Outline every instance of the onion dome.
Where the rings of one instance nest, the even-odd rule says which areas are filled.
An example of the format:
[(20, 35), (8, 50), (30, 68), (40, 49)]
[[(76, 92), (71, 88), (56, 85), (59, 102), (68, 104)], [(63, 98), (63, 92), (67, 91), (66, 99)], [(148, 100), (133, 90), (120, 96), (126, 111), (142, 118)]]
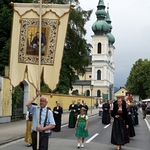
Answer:
[(109, 38), (109, 44), (110, 46), (114, 44), (115, 42), (115, 38), (114, 37), (111, 33), (107, 33), (107, 35)]
[(103, 0), (99, 0), (99, 3), (98, 4), (96, 13), (95, 13), (97, 17), (97, 21), (92, 25), (92, 29), (95, 35), (102, 35), (107, 34), (110, 30), (110, 26), (105, 20), (107, 14), (105, 10), (104, 0), (103, 2)]
[(115, 39), (113, 35), (111, 33), (112, 28), (111, 21), (109, 13), (109, 7), (107, 7), (107, 12), (105, 20), (109, 25), (110, 27), (109, 33), (108, 31), (107, 35), (109, 38), (109, 45), (113, 45), (115, 41)]

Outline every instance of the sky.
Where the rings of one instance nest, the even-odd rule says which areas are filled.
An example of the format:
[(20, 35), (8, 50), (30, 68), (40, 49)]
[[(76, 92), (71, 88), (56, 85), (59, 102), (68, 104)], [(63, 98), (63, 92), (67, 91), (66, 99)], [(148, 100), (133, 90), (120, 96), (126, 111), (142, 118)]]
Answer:
[[(115, 65), (115, 69), (114, 86), (119, 88), (120, 87), (124, 86), (126, 82), (132, 68), (133, 64), (139, 59), (149, 59), (150, 55), (150, 16), (149, 18), (150, 10), (150, 0), (104, 0), (104, 3), (107, 9), (107, 5), (109, 4), (109, 12), (112, 23), (111, 24), (113, 28), (111, 33), (113, 34), (115, 38), (115, 42), (114, 44), (115, 48), (114, 61)], [(93, 12), (91, 16), (90, 21), (87, 22), (85, 26), (87, 33), (85, 37), (87, 39), (88, 43), (92, 44), (92, 40), (91, 36), (94, 34), (91, 28), (93, 24), (97, 19), (95, 14), (99, 0), (79, 0), (80, 4), (81, 7), (85, 10), (93, 10)]]

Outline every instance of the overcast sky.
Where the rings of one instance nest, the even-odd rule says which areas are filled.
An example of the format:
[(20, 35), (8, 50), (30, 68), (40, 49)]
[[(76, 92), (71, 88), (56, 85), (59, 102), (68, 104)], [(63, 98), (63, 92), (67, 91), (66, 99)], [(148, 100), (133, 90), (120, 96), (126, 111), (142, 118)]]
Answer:
[[(150, 0), (104, 0), (104, 3), (106, 7), (109, 2), (109, 11), (113, 29), (112, 30), (112, 34), (114, 35), (115, 39), (115, 44), (114, 42), (115, 50), (115, 86), (117, 87), (124, 86), (129, 75), (131, 69), (134, 63), (140, 58), (145, 59), (149, 59), (150, 55), (150, 15), (149, 17), (150, 11)], [(85, 10), (87, 10), (92, 9), (93, 11), (90, 21), (86, 24), (85, 28), (87, 29), (87, 33), (86, 38), (88, 42), (92, 44), (92, 40), (91, 35), (93, 35), (93, 31), (91, 29), (92, 24), (96, 21), (96, 16), (95, 14), (99, 0), (79, 0), (80, 2), (80, 6)]]

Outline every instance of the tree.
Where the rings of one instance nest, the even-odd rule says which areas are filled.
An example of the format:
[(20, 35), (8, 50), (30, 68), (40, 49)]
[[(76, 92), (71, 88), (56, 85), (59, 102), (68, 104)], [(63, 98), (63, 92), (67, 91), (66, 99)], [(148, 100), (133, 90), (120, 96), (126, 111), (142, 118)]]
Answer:
[[(45, 2), (63, 4), (70, 3), (72, 2), (76, 3), (76, 7), (70, 11), (70, 16), (69, 20), (67, 33), (65, 45), (64, 49), (64, 53), (60, 75), (60, 81), (56, 90), (56, 93), (63, 93), (68, 94), (70, 88), (72, 88), (72, 83), (75, 82), (76, 77), (75, 72), (84, 74), (85, 72), (85, 67), (89, 65), (89, 61), (88, 57), (90, 52), (91, 45), (87, 43), (87, 42), (84, 38), (86, 31), (84, 27), (85, 23), (89, 20), (92, 11), (85, 11), (78, 5), (80, 1), (76, 0), (45, 0)], [(0, 75), (4, 75), (4, 71), (5, 67), (9, 65), (10, 35), (11, 31), (12, 15), (12, 7), (8, 4), (12, 1), (10, 0), (1, 0), (0, 3), (0, 27), (1, 25), (0, 34), (0, 63), (1, 61), (0, 68)], [(27, 2), (29, 3), (35, 1), (33, 0), (16, 0), (12, 2), (17, 2), (21, 3), (23, 2)], [(46, 85), (40, 84), (45, 87), (41, 88), (45, 91), (49, 91)]]
[(70, 15), (68, 26), (67, 34), (66, 39), (62, 64), (60, 75), (60, 81), (56, 91), (56, 93), (61, 93), (68, 94), (70, 87), (72, 90), (72, 83), (76, 81), (76, 72), (79, 73), (84, 74), (86, 70), (85, 69), (89, 64), (89, 58), (90, 48), (93, 47), (89, 44), (87, 42), (84, 38), (86, 31), (84, 28), (85, 23), (88, 21), (92, 12), (91, 10), (89, 11), (85, 11), (79, 6), (76, 8), (71, 10)]
[[(4, 67), (9, 65), (9, 59), (10, 41), (11, 29), (12, 21), (13, 9), (11, 5), (10, 4), (11, 0), (0, 0), (0, 63), (1, 61), (0, 66), (0, 75), (3, 76), (4, 76), (5, 69), (6, 68)], [(16, 0), (13, 2), (30, 2), (33, 0)]]
[(0, 31), (0, 63), (1, 61), (0, 66), (0, 75), (4, 75), (4, 70), (6, 64), (8, 67), (9, 60), (8, 62), (9, 55), (10, 39), (11, 23), (12, 16), (12, 12), (10, 8), (11, 7), (6, 4), (10, 1), (6, 0), (7, 1), (3, 0), (4, 1), (0, 1), (0, 28), (1, 26)]
[(127, 79), (126, 86), (129, 91), (134, 95), (138, 95), (143, 99), (150, 97), (150, 61), (146, 59), (142, 60), (143, 59), (140, 59), (136, 61), (131, 70), (130, 73), (129, 77)]
[(22, 98), (23, 89), (22, 88), (22, 84), (18, 85), (17, 87), (13, 88), (12, 95), (12, 116), (18, 115), (17, 114), (17, 103), (18, 105)]

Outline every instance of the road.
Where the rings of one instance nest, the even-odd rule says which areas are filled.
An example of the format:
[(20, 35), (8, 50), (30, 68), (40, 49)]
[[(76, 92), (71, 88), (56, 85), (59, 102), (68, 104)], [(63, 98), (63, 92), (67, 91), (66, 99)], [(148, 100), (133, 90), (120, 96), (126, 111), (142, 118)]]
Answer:
[[(93, 116), (89, 118), (89, 134), (90, 136), (86, 139), (85, 146), (83, 149), (90, 150), (116, 150), (116, 146), (111, 144), (110, 142), (112, 123), (106, 126), (101, 123), (101, 118), (98, 117), (100, 116)], [(73, 150), (77, 149), (77, 140), (75, 136), (75, 129), (71, 129), (66, 126), (68, 125), (64, 125), (61, 132), (53, 132), (51, 138), (50, 136), (49, 145), (49, 150), (60, 150), (58, 149), (65, 150)], [(141, 114), (139, 114), (139, 125), (135, 127), (136, 136), (131, 139), (129, 143), (122, 147), (122, 150), (149, 150), (150, 148), (150, 132), (145, 122), (142, 118)], [(29, 150), (33, 149), (31, 147), (27, 147), (26, 143), (23, 140), (25, 139), (21, 139), (16, 141), (0, 146), (0, 150)]]

